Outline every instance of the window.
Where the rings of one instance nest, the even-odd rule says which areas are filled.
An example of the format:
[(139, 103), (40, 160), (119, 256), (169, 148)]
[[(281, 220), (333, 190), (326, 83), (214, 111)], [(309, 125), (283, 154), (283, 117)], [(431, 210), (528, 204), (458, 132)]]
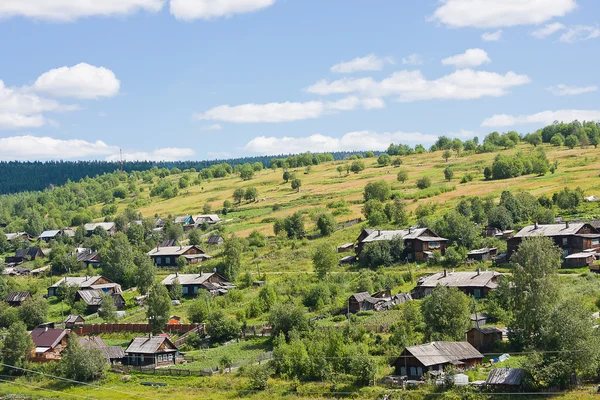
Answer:
[(562, 258), (566, 258), (569, 254), (569, 253), (568, 249), (563, 249), (562, 254)]
[(423, 372), (422, 367), (418, 367), (417, 370), (417, 376), (422, 376), (423, 374)]
[(170, 265), (170, 257), (165, 257), (165, 265)]
[(188, 293), (188, 288), (187, 286), (183, 286), (182, 289), (182, 293), (185, 295), (189, 294)]
[(199, 287), (198, 286), (194, 286), (194, 290), (193, 288), (194, 294), (197, 294)]
[(600, 244), (600, 238), (592, 238), (591, 243), (592, 245), (596, 245)]
[(473, 292), (474, 297), (476, 298), (480, 298), (481, 296), (481, 290), (479, 288), (475, 288)]
[(401, 376), (405, 376), (406, 374), (406, 367), (401, 367), (400, 370), (400, 374)]
[(440, 242), (436, 241), (431, 241), (433, 242), (429, 242), (429, 246), (430, 250), (432, 248), (439, 248), (440, 246)]
[(144, 363), (144, 356), (142, 353), (140, 356), (139, 354), (140, 364), (142, 364)]
[(161, 257), (157, 257), (156, 259), (156, 263), (157, 265), (161, 265), (162, 261), (162, 258)]
[(158, 362), (162, 362), (163, 361), (163, 357), (160, 353), (158, 356)]
[(416, 368), (414, 367), (410, 367), (410, 376), (414, 376), (412, 377), (416, 376)]
[(168, 357), (169, 361), (173, 361), (173, 354), (169, 354)]
[(567, 246), (568, 244), (568, 238), (562, 238), (562, 244), (563, 246)]

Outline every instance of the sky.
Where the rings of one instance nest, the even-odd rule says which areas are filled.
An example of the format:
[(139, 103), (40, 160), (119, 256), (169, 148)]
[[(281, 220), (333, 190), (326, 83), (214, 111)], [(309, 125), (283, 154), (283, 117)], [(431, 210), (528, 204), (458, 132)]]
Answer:
[(0, 160), (118, 160), (120, 149), (125, 160), (194, 160), (325, 151), (384, 150), (392, 143), (431, 145), (440, 134), (465, 139), (495, 131), (531, 132), (555, 121), (600, 120), (598, 68), (600, 61), (600, 2), (594, 0), (70, 0), (0, 0)]

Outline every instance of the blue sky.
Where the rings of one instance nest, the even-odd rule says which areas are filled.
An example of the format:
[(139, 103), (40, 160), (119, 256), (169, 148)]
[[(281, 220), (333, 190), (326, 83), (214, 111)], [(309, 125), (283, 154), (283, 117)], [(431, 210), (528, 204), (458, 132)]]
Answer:
[(403, 0), (121, 0), (83, 3), (77, 0), (2, 0), (0, 8), (0, 160), (23, 159), (116, 159), (121, 148), (127, 159), (176, 160), (319, 151), (385, 149), (390, 142), (430, 145), (437, 136), (480, 137), (494, 130), (529, 132), (555, 120), (600, 120), (597, 68), (600, 58), (600, 3), (594, 0)]

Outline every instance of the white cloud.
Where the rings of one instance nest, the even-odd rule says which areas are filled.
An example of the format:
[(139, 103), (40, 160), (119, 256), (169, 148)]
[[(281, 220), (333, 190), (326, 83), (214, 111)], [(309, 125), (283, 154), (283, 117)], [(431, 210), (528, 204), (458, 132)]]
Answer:
[(521, 115), (517, 116), (506, 114), (497, 114), (483, 121), (481, 125), (483, 127), (503, 127), (524, 124), (528, 124), (549, 125), (556, 121), (570, 122), (574, 120), (585, 121), (595, 121), (600, 120), (600, 110), (557, 110), (555, 111), (545, 111), (529, 115)]
[(366, 109), (373, 109), (384, 108), (385, 104), (383, 100), (379, 98), (368, 98), (362, 99), (355, 96), (351, 96), (332, 102), (326, 102), (325, 107), (331, 110), (346, 111), (353, 110), (361, 106)]
[(39, 19), (57, 21), (74, 21), (80, 18), (95, 16), (105, 16), (103, 17), (131, 14), (141, 10), (153, 12), (159, 11), (163, 6), (165, 0), (2, 0), (0, 3), (0, 18), (5, 18), (17, 16)]
[(205, 131), (218, 131), (223, 129), (223, 127), (219, 124), (211, 124), (209, 125), (205, 125), (200, 128), (200, 130)]
[[(167, 161), (188, 160), (196, 154), (195, 150), (188, 148), (180, 148), (170, 147), (168, 148), (160, 148), (150, 152), (124, 152), (122, 156), (123, 160), (132, 161)], [(117, 153), (106, 158), (107, 161), (120, 161), (120, 154)]]
[(422, 65), (423, 61), (422, 56), (416, 53), (414, 53), (410, 55), (402, 58), (402, 64), (407, 65)]
[(324, 103), (319, 101), (312, 101), (303, 103), (295, 102), (256, 104), (252, 103), (235, 106), (223, 105), (212, 108), (203, 113), (194, 115), (195, 119), (206, 120), (212, 120), (239, 123), (284, 122), (316, 118), (322, 115), (325, 109)]
[(31, 116), (14, 113), (0, 113), (0, 130), (12, 130), (28, 128), (37, 128), (42, 126), (48, 123), (42, 115), (31, 115)]
[(237, 14), (254, 12), (272, 6), (276, 0), (170, 0), (170, 11), (177, 19), (189, 21), (197, 19), (203, 19), (205, 20), (222, 17), (228, 17)]
[(600, 28), (598, 27), (578, 25), (570, 28), (560, 36), (559, 41), (565, 43), (574, 43), (600, 37)]
[(552, 86), (547, 88), (548, 91), (557, 96), (577, 95), (580, 94), (594, 92), (598, 90), (598, 86), (592, 86), (580, 87), (570, 86), (563, 84), (557, 84), (559, 85)]
[(556, 23), (547, 24), (547, 25), (532, 32), (532, 36), (537, 37), (535, 38), (541, 39), (545, 38), (561, 30), (566, 29), (565, 25), (561, 23), (556, 22)]
[(520, 75), (511, 71), (503, 75), (497, 73), (464, 69), (434, 80), (427, 80), (420, 71), (403, 71), (395, 72), (387, 78), (379, 82), (371, 78), (346, 78), (330, 82), (322, 80), (306, 88), (305, 91), (321, 95), (348, 93), (360, 93), (368, 97), (398, 96), (398, 100), (403, 102), (434, 99), (475, 99), (487, 96), (498, 97), (507, 94), (509, 88), (526, 84), (530, 82), (528, 75)]
[(45, 92), (60, 97), (73, 97), (83, 99), (95, 99), (99, 97), (111, 97), (118, 94), (120, 86), (120, 82), (112, 71), (103, 67), (96, 67), (83, 62), (72, 67), (65, 66), (51, 70), (42, 74), (35, 82), (33, 87), (36, 91)]
[(18, 136), (0, 138), (0, 160), (33, 160), (56, 159), (72, 159), (91, 158), (99, 156), (103, 156), (118, 152), (118, 148), (114, 146), (110, 146), (102, 141), (90, 142), (84, 140), (74, 139), (64, 140), (47, 137), (40, 137), (28, 135)]
[(382, 69), (386, 63), (394, 63), (390, 58), (381, 58), (373, 54), (371, 54), (364, 57), (358, 57), (350, 61), (347, 61), (336, 64), (331, 67), (331, 71), (338, 73), (350, 73), (362, 71), (378, 71)]
[(481, 65), (485, 63), (489, 63), (492, 61), (484, 50), (477, 48), (465, 50), (465, 53), (459, 54), (442, 59), (442, 65), (452, 65), (458, 68), (463, 68), (476, 67)]
[(294, 138), (296, 137), (285, 137), (281, 138), (260, 136), (253, 139), (247, 143), (244, 149), (249, 152), (263, 154), (281, 154), (298, 153), (308, 151), (317, 152), (367, 150), (386, 150), (390, 143), (403, 143), (407, 144), (428, 143), (433, 143), (438, 138), (434, 135), (428, 135), (420, 133), (407, 133), (403, 132), (387, 133), (380, 133), (369, 131), (358, 131), (348, 133), (339, 138), (317, 134), (306, 137)]
[(441, 0), (442, 5), (437, 8), (430, 19), (452, 27), (466, 27), (487, 28), (537, 24), (543, 23), (555, 17), (563, 16), (575, 9), (577, 5), (575, 0), (456, 0)]
[(487, 41), (497, 41), (501, 40), (503, 32), (500, 28), (499, 30), (498, 30), (494, 32), (484, 32), (481, 36), (482, 40)]

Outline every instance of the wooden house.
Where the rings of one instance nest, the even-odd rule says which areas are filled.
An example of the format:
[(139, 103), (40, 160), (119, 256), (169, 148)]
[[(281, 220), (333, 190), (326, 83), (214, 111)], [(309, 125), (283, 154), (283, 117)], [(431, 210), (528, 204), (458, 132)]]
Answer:
[(500, 329), (496, 327), (474, 327), (467, 332), (467, 340), (473, 347), (482, 352), (486, 352), (491, 351), (495, 342), (502, 341), (504, 332)]
[(39, 258), (43, 258), (44, 254), (41, 249), (42, 248), (36, 247), (31, 247), (26, 249), (20, 249), (16, 251), (15, 256), (10, 257), (6, 257), (6, 263), (10, 263), (19, 264), (28, 261), (33, 261)]
[(350, 252), (354, 250), (354, 243), (346, 243), (337, 247), (337, 252), (340, 253)]
[(487, 247), (479, 249), (472, 250), (468, 253), (467, 258), (468, 260), (481, 261), (489, 261), (494, 259), (497, 254), (498, 250), (499, 249)]
[(482, 271), (478, 268), (476, 271), (454, 272), (448, 272), (447, 270), (427, 276), (421, 278), (417, 281), (417, 285), (411, 294), (415, 298), (422, 298), (432, 292), (437, 285), (452, 287), (456, 287), (463, 292), (476, 298), (484, 298), (492, 290), (496, 289), (498, 285), (498, 278), (503, 274), (493, 271)]
[[(83, 301), (87, 306), (88, 312), (91, 313), (97, 312), (101, 307), (103, 299), (103, 294), (108, 294), (99, 289), (86, 289), (84, 290), (79, 290), (75, 297), (75, 301)], [(112, 297), (114, 304), (117, 309), (125, 309), (125, 299), (121, 293), (110, 293), (111, 298)]]
[[(518, 250), (519, 245), (524, 238), (540, 236), (551, 238), (555, 245), (561, 248), (563, 260), (570, 255), (580, 253), (589, 250), (596, 251), (600, 250), (600, 231), (590, 224), (582, 222), (571, 222), (567, 221), (563, 223), (547, 224), (536, 224), (527, 226), (522, 229), (512, 238), (508, 240), (507, 253), (508, 257)], [(573, 259), (572, 263), (577, 262)], [(579, 266), (585, 266), (585, 263)]]
[(523, 369), (509, 368), (496, 368), (491, 370), (486, 381), (486, 386), (491, 389), (506, 392), (517, 390), (521, 385), (525, 376), (525, 373)]
[(55, 329), (46, 327), (34, 328), (30, 334), (34, 345), (31, 361), (36, 362), (58, 361), (61, 359), (62, 353), (67, 346), (67, 342), (71, 331), (67, 329)]
[(211, 225), (217, 224), (217, 223), (221, 222), (221, 220), (219, 216), (215, 214), (206, 214), (202, 215), (196, 215), (192, 216), (192, 224), (196, 226), (197, 227), (205, 223)]
[(84, 228), (87, 236), (91, 236), (97, 229), (100, 229), (104, 231), (109, 235), (112, 236), (115, 232), (116, 234), (116, 226), (114, 222), (101, 222), (99, 223), (89, 223), (84, 225)]
[(188, 264), (195, 264), (213, 257), (207, 254), (196, 245), (189, 245), (187, 246), (174, 246), (162, 247), (158, 246), (146, 254), (151, 257), (155, 265), (159, 267), (173, 267), (178, 265), (178, 257), (184, 257)]
[(357, 240), (356, 253), (358, 257), (366, 244), (378, 241), (389, 241), (399, 237), (403, 239), (404, 243), (404, 255), (409, 262), (420, 261), (426, 261), (433, 256), (433, 251), (438, 250), (444, 255), (447, 245), (448, 239), (442, 238), (428, 228), (410, 228), (402, 230), (382, 230), (364, 229), (359, 236)]
[(193, 217), (190, 215), (186, 215), (182, 216), (176, 216), (173, 222), (176, 224), (187, 225), (193, 224)]
[(31, 294), (27, 291), (14, 291), (16, 292), (12, 292), (3, 300), (11, 306), (15, 307), (19, 306), (26, 300), (32, 298)]
[(92, 250), (88, 248), (78, 248), (73, 252), (68, 255), (76, 258), (77, 261), (82, 267), (87, 268), (89, 265), (95, 268), (99, 267), (100, 263), (100, 259), (99, 252)]
[(63, 322), (65, 324), (65, 328), (70, 329), (72, 329), (83, 326), (86, 320), (82, 317), (83, 316), (70, 314), (67, 317)]
[(590, 266), (590, 270), (595, 271), (600, 271), (600, 266), (594, 266), (597, 258), (597, 254), (595, 250), (592, 251), (587, 251), (571, 254), (564, 257), (563, 266), (567, 268), (578, 268), (586, 266)]
[(503, 230), (493, 227), (488, 226), (488, 227), (483, 228), (482, 232), (482, 236), (485, 237), (493, 237), (501, 239), (507, 240), (514, 236), (514, 230)]
[(218, 235), (214, 235), (210, 236), (207, 242), (207, 244), (212, 245), (220, 245), (224, 243), (224, 239), (222, 236)]
[(464, 341), (462, 342), (434, 342), (405, 348), (400, 357), (396, 358), (393, 364), (395, 368), (396, 375), (405, 376), (412, 378), (419, 378), (423, 376), (428, 372), (438, 373), (442, 373), (447, 366), (452, 365), (463, 370), (482, 363), (483, 355), (468, 342)]
[(357, 259), (356, 255), (349, 255), (340, 259), (339, 264), (342, 265), (347, 265), (354, 264), (357, 260)]
[(101, 275), (95, 275), (97, 276), (74, 277), (64, 277), (48, 288), (48, 297), (56, 296), (56, 292), (59, 286), (63, 284), (70, 286), (74, 286), (79, 287), (80, 290), (100, 290), (106, 293), (121, 293), (121, 289), (120, 285)]
[(199, 290), (206, 290), (215, 295), (219, 295), (227, 293), (228, 290), (235, 288), (235, 285), (219, 274), (215, 272), (211, 273), (191, 274), (169, 274), (162, 282), (169, 290), (174, 281), (178, 280), (182, 287), (184, 297), (185, 296), (195, 296)]
[(156, 367), (172, 365), (176, 364), (179, 352), (177, 347), (166, 336), (160, 336), (154, 337), (150, 336), (148, 337), (137, 337), (132, 340), (125, 351), (124, 363), (136, 366), (154, 366)]

